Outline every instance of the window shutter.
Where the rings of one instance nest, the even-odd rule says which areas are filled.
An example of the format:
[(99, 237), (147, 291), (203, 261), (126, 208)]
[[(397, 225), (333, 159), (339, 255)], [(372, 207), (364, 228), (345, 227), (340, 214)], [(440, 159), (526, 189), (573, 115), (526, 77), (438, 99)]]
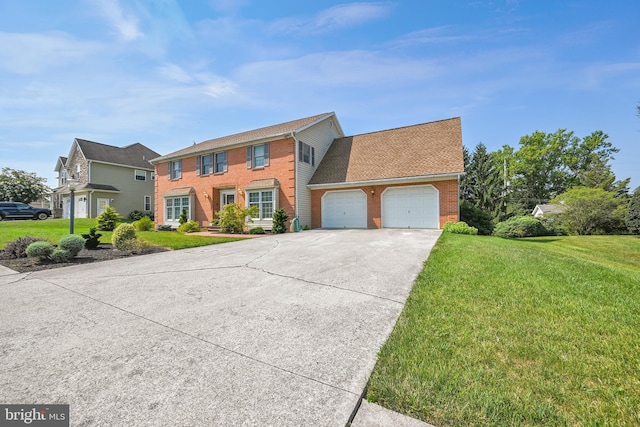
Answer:
[(249, 169), (251, 169), (252, 165), (252, 146), (248, 146), (246, 152), (246, 167)]
[(314, 152), (314, 150), (315, 152), (314, 147), (309, 148), (311, 149), (311, 154), (310, 152), (311, 160), (310, 158), (311, 162), (311, 166), (315, 166)]
[(269, 143), (265, 143), (264, 146), (264, 166), (269, 166)]
[(223, 172), (227, 172), (228, 168), (227, 154), (226, 150), (223, 154), (224, 161), (223, 164)]
[(202, 156), (196, 156), (196, 175), (201, 175), (201, 162)]
[(171, 180), (171, 174), (172, 170), (171, 165), (172, 167), (172, 163), (170, 160), (168, 163), (168, 172), (167, 176), (168, 180)]

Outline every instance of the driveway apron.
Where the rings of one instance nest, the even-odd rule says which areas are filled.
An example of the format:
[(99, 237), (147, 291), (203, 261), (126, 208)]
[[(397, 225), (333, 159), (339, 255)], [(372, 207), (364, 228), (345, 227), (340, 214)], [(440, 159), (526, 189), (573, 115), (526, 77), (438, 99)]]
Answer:
[(223, 244), (24, 274), (0, 274), (0, 402), (30, 404), (69, 403), (71, 425), (202, 425), (345, 426), (358, 402), (376, 361), (376, 354), (394, 327), (413, 283), (441, 232), (433, 230), (313, 230)]

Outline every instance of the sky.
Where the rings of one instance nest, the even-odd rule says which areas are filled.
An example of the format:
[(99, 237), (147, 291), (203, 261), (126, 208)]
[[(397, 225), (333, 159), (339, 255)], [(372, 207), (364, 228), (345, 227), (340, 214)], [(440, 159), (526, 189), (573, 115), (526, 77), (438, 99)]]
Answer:
[(631, 191), (640, 185), (640, 24), (639, 0), (430, 0), (369, 2), (248, 0), (25, 0), (0, 2), (0, 166), (34, 172), (55, 186), (57, 157), (67, 156), (75, 137), (117, 146), (139, 142), (163, 155), (201, 141), (331, 111), (335, 112), (346, 136), (461, 116), (464, 145), (472, 150), (480, 141), (492, 152), (507, 144), (517, 148), (520, 137), (539, 131), (551, 133), (565, 128), (581, 138), (601, 129), (619, 151), (611, 164), (617, 179), (631, 178)]

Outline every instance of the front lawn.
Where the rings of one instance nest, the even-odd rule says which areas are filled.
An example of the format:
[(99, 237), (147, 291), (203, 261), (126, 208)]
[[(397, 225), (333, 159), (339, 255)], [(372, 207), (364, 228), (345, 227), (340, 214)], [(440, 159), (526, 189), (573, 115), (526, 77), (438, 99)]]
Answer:
[(454, 235), (445, 233), (440, 239), (416, 282), (405, 308), (390, 337), (379, 353), (379, 359), (368, 385), (368, 400), (439, 426), (534, 426), (545, 425), (609, 426), (640, 425), (640, 239), (632, 236), (596, 236), (562, 237), (509, 240), (492, 237)]
[[(69, 219), (49, 219), (42, 221), (25, 220), (5, 221), (0, 222), (0, 249), (4, 248), (7, 243), (19, 237), (29, 236), (47, 239), (56, 244), (60, 238), (69, 233)], [(166, 247), (173, 249), (181, 249), (240, 240), (242, 238), (235, 238), (193, 235), (174, 232), (141, 232), (137, 234), (152, 245)], [(96, 226), (96, 219), (79, 218), (75, 220), (75, 234), (89, 233), (89, 228)], [(112, 233), (99, 231), (103, 235), (100, 240), (103, 243), (110, 243)]]

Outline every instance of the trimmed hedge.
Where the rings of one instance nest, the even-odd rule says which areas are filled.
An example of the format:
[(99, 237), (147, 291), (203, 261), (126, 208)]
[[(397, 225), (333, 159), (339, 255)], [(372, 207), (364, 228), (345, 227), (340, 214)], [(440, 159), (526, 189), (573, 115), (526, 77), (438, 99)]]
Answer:
[(496, 236), (507, 238), (514, 238), (531, 237), (553, 235), (543, 224), (540, 220), (532, 216), (517, 216), (497, 224), (493, 233)]
[(443, 232), (447, 232), (457, 234), (474, 235), (478, 235), (478, 229), (474, 227), (469, 226), (466, 222), (461, 221), (459, 222), (450, 222), (446, 223), (443, 227)]

